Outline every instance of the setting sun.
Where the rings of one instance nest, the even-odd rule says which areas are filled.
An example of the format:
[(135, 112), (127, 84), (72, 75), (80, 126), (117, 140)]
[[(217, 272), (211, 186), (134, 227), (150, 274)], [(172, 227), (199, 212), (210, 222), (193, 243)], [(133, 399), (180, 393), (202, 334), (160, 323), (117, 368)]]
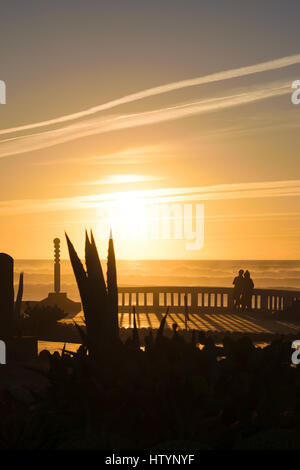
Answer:
[(145, 239), (147, 232), (149, 221), (147, 214), (147, 203), (141, 199), (135, 199), (129, 196), (128, 198), (121, 198), (115, 201), (108, 206), (100, 206), (97, 210), (97, 217), (99, 221), (97, 225), (97, 233), (100, 238), (106, 235), (112, 230), (113, 233), (116, 240), (126, 240), (130, 241), (140, 239)]

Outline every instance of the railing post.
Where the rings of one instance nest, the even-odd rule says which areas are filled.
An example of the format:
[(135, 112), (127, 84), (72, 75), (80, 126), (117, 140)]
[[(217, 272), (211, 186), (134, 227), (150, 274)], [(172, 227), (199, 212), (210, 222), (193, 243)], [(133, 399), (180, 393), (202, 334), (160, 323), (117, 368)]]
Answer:
[(232, 313), (233, 309), (233, 290), (232, 288), (231, 292), (228, 293), (228, 300), (227, 309), (231, 311)]
[(191, 314), (196, 313), (196, 312), (198, 308), (198, 304), (197, 299), (198, 301), (198, 296), (197, 292), (193, 292), (192, 290), (191, 295)]
[(283, 308), (284, 310), (288, 308), (292, 305), (292, 297), (290, 296), (286, 296), (284, 297)]
[(154, 291), (153, 294), (153, 307), (154, 311), (158, 312), (159, 308), (159, 293), (158, 291)]
[(262, 293), (261, 296), (261, 311), (265, 311), (264, 312), (268, 310), (268, 296), (266, 294)]

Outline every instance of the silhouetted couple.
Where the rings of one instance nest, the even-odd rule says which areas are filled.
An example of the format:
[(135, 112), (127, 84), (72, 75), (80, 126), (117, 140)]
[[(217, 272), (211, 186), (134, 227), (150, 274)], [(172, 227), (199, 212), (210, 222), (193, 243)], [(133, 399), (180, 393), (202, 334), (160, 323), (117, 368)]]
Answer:
[(233, 283), (234, 287), (233, 292), (233, 305), (235, 310), (244, 311), (246, 310), (251, 311), (252, 297), (254, 286), (253, 280), (251, 279), (249, 271), (240, 270), (239, 275), (235, 277)]

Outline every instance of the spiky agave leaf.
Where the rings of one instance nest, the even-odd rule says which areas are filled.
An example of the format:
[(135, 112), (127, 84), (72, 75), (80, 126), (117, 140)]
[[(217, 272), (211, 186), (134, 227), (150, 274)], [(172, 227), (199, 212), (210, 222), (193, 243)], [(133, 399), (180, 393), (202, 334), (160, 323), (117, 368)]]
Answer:
[(87, 272), (87, 276), (90, 293), (94, 300), (98, 302), (98, 312), (101, 308), (104, 310), (106, 309), (107, 297), (107, 292), (100, 260), (95, 242), (91, 232), (92, 242), (90, 242), (87, 232), (86, 231), (85, 253)]
[(89, 239), (87, 232), (86, 233), (85, 251), (86, 263), (88, 278), (97, 284), (97, 288), (101, 290), (104, 293), (106, 293), (106, 286), (103, 273), (101, 264), (98, 252), (93, 235), (91, 230), (91, 242)]
[(69, 254), (71, 262), (72, 267), (75, 275), (76, 280), (79, 290), (82, 301), (86, 300), (86, 296), (87, 292), (86, 293), (87, 285), (87, 278), (86, 273), (80, 259), (79, 258), (74, 247), (69, 238), (67, 234), (65, 233), (66, 238), (68, 247)]
[(110, 323), (112, 331), (114, 338), (119, 338), (119, 333), (118, 310), (118, 298), (117, 277), (115, 256), (113, 239), (112, 236), (112, 232), (110, 232), (108, 251), (107, 266), (107, 282), (108, 304), (108, 312), (110, 319)]
[(133, 336), (132, 338), (134, 346), (138, 349), (140, 349), (140, 344), (138, 331), (136, 323), (136, 315), (135, 306), (133, 306)]
[(87, 330), (87, 334), (90, 339), (90, 344), (96, 345), (99, 338), (97, 340), (97, 328), (95, 331), (95, 325), (94, 302), (95, 302), (90, 292), (87, 275), (81, 262), (75, 250), (73, 245), (67, 235), (66, 236), (68, 246), (69, 254), (72, 266), (80, 294), (81, 299), (84, 313), (86, 326)]
[(163, 332), (165, 325), (167, 316), (168, 316), (169, 311), (169, 307), (168, 306), (165, 314), (161, 321), (160, 326), (157, 333), (156, 340), (156, 344), (163, 336)]
[(79, 333), (79, 335), (81, 339), (82, 345), (86, 346), (88, 345), (87, 336), (83, 329), (74, 321), (74, 324), (76, 328)]
[(19, 320), (21, 316), (21, 311), (23, 292), (23, 281), (24, 275), (22, 271), (20, 274), (19, 281), (19, 283), (17, 295), (15, 304), (14, 309), (14, 315), (16, 320)]
[(64, 352), (64, 355), (76, 356), (76, 352), (65, 349), (64, 348), (63, 354)]
[(92, 230), (91, 229), (90, 235), (91, 239), (90, 244), (93, 249), (94, 249), (95, 255), (95, 263), (96, 263), (98, 267), (99, 277), (101, 278), (100, 281), (105, 287), (106, 287), (103, 273), (100, 260), (98, 253), (97, 247), (95, 241)]
[(92, 334), (96, 342), (99, 346), (108, 341), (110, 332), (108, 326), (107, 303), (107, 292), (100, 261), (96, 245), (94, 240), (92, 237), (93, 243), (90, 242), (87, 232), (86, 233), (85, 253), (87, 272), (87, 280), (89, 293), (90, 305), (89, 313), (90, 315), (89, 322), (93, 329)]

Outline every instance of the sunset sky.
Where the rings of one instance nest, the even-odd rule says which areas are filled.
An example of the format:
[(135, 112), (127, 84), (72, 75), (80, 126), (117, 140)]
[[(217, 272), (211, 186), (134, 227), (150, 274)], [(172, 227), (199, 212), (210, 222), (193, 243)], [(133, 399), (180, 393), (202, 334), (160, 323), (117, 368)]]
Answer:
[[(52, 239), (56, 237), (63, 239), (65, 229), (82, 255), (85, 228), (94, 229), (102, 257), (106, 253), (108, 232), (101, 225), (101, 213), (112, 214), (116, 207), (127, 215), (113, 227), (118, 258), (231, 259), (300, 259), (300, 107), (291, 103), (292, 81), (300, 80), (299, 1), (252, 1), (114, 0), (108, 1), (84, 0), (20, 1), (12, 0), (1, 5), (0, 24), (0, 79), (5, 81), (7, 89), (6, 104), (0, 106), (0, 250), (20, 259), (53, 257)], [(204, 204), (204, 246), (198, 250), (186, 250), (186, 240), (153, 240), (135, 239), (137, 219), (143, 220), (149, 206), (160, 204)], [(133, 234), (132, 238), (122, 236), (129, 226)], [(68, 256), (63, 242), (62, 257)]]

